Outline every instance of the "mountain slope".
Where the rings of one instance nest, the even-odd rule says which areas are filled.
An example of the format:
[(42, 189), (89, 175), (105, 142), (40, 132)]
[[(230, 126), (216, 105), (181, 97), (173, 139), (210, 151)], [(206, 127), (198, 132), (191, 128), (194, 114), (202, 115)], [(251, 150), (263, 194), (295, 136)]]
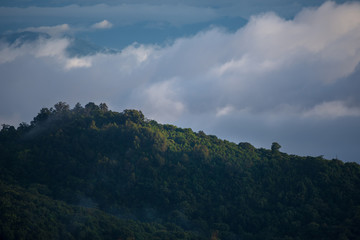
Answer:
[(192, 235), (185, 232), (177, 226), (169, 224), (166, 227), (159, 224), (139, 223), (141, 222), (122, 220), (93, 208), (87, 208), (76, 206), (70, 206), (61, 201), (57, 201), (38, 193), (37, 189), (33, 187), (28, 190), (16, 186), (0, 183), (0, 239), (42, 239), (46, 240), (53, 239), (135, 239), (159, 239), (159, 237), (170, 239), (197, 239)]
[[(84, 107), (78, 104), (72, 109), (65, 103), (60, 102), (50, 109), (44, 107), (30, 124), (22, 124), (17, 128), (5, 125), (0, 133), (1, 179), (6, 185), (17, 186), (25, 191), (35, 190), (53, 201), (61, 200), (63, 204), (100, 211), (117, 219), (129, 220), (175, 226), (184, 238), (227, 239), (357, 239), (360, 234), (358, 227), (360, 223), (360, 166), (354, 163), (344, 163), (338, 160), (326, 160), (320, 157), (301, 157), (280, 152), (280, 144), (273, 143), (271, 150), (257, 149), (248, 143), (235, 144), (204, 133), (162, 124), (146, 119), (140, 111), (129, 110), (119, 113), (108, 110), (106, 104), (89, 103)], [(164, 234), (158, 239), (169, 239)]]

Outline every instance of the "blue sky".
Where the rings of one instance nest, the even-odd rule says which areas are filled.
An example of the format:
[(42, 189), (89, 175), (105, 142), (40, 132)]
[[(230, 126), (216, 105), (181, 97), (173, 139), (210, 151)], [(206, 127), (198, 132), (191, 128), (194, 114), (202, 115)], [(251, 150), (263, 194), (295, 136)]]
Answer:
[(258, 147), (270, 148), (272, 142), (279, 142), (284, 152), (293, 154), (317, 156), (360, 162), (360, 5), (359, 1), (286, 1), (282, 0), (254, 1), (100, 1), (24, 1), (17, 0), (0, 2), (0, 71), (1, 75), (0, 102), (0, 122), (17, 126), (21, 121), (30, 122), (42, 107), (50, 107), (62, 100), (73, 106), (78, 102), (84, 105), (88, 102), (106, 102), (112, 110), (119, 111), (129, 108), (141, 109), (147, 117), (159, 121), (206, 132), (234, 142), (249, 142)]

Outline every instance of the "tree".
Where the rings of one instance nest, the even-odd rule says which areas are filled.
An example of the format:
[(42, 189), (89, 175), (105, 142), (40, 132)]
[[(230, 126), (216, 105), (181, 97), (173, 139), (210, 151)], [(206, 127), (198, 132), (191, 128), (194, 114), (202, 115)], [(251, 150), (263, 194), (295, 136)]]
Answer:
[(100, 103), (100, 105), (99, 106), (101, 111), (103, 112), (107, 112), (108, 110), (108, 105), (107, 107), (106, 103)]
[(63, 112), (69, 111), (70, 108), (68, 104), (64, 102), (59, 102), (54, 105), (55, 111), (56, 112), (58, 113)]
[(79, 102), (75, 105), (75, 106), (73, 110), (77, 113), (79, 113), (84, 109)]
[(25, 122), (21, 122), (18, 127), (17, 130), (19, 131), (23, 131), (27, 129), (28, 127), (29, 129), (29, 124), (28, 124)]
[(34, 119), (35, 120), (31, 121), (31, 125), (36, 125), (37, 123), (42, 122), (49, 118), (49, 117), (52, 113), (52, 109), (44, 108), (42, 108), (38, 114)]
[(85, 109), (87, 113), (88, 113), (92, 112), (97, 111), (99, 110), (99, 106), (98, 106), (94, 103), (93, 102), (89, 102), (89, 103), (85, 105)]
[(6, 124), (2, 124), (2, 131), (9, 131), (9, 130), (11, 126), (11, 125)]
[(255, 151), (255, 147), (249, 143), (247, 142), (240, 142), (238, 145), (241, 149), (253, 152)]
[(138, 124), (139, 123), (143, 123), (145, 119), (145, 118), (142, 112), (140, 111), (135, 110), (131, 109), (126, 109), (128, 110), (124, 110), (124, 112), (123, 112), (125, 117), (133, 122)]
[(279, 152), (279, 150), (281, 147), (281, 145), (279, 143), (275, 142), (273, 142), (271, 146), (271, 151), (274, 152)]

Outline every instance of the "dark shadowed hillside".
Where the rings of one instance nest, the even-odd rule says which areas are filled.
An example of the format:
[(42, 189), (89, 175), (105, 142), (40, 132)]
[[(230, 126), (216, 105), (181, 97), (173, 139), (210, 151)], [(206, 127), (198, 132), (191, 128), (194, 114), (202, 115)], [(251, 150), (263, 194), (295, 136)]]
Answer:
[(71, 110), (66, 103), (60, 102), (52, 108), (43, 108), (30, 124), (23, 123), (18, 127), (3, 125), (0, 135), (0, 239), (220, 239), (224, 240), (241, 239), (360, 239), (360, 166), (355, 163), (344, 163), (338, 160), (326, 160), (321, 157), (303, 157), (282, 153), (279, 143), (273, 143), (270, 149), (257, 149), (248, 143), (235, 144), (204, 133), (162, 124), (146, 119), (140, 111), (126, 110), (121, 113), (110, 111), (105, 104), (88, 103), (84, 108), (79, 103)]

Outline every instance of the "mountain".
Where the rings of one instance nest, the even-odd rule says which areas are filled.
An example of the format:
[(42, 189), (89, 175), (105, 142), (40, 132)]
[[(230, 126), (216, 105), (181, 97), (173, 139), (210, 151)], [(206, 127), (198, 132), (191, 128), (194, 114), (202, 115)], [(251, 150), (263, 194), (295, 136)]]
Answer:
[(0, 42), (2, 42), (15, 47), (19, 47), (26, 43), (29, 43), (37, 41), (40, 39), (50, 39), (51, 37), (49, 34), (40, 32), (24, 31), (22, 32), (14, 32), (2, 34), (0, 36)]
[(104, 54), (115, 54), (119, 52), (119, 51), (112, 49), (101, 47), (93, 43), (92, 42), (77, 38), (69, 38), (70, 40), (70, 45), (67, 47), (66, 52), (69, 56), (70, 57), (81, 57), (94, 55), (99, 53)]
[(83, 107), (78, 103), (72, 110), (65, 102), (59, 102), (52, 108), (42, 108), (30, 124), (22, 123), (17, 128), (4, 124), (0, 134), (0, 239), (223, 239), (360, 239), (360, 166), (355, 163), (345, 163), (337, 159), (327, 160), (320, 157), (302, 157), (281, 152), (281, 146), (274, 142), (270, 149), (256, 148), (249, 143), (243, 142), (237, 144), (206, 134), (147, 119), (139, 110), (125, 110), (121, 113), (112, 111), (103, 103), (99, 105), (89, 103)]
[[(80, 57), (89, 56), (97, 54), (115, 54), (120, 51), (104, 47), (101, 47), (90, 41), (79, 38), (76, 38), (72, 36), (66, 35), (62, 35), (61, 38), (68, 39), (69, 43), (64, 52), (70, 57)], [(20, 47), (25, 44), (30, 44), (38, 41), (42, 39), (47, 39), (45, 40), (53, 39), (57, 39), (57, 38), (47, 33), (43, 32), (39, 32), (28, 30), (27, 31), (17, 32), (11, 32), (0, 34), (0, 43), (4, 43), (15, 48)]]

